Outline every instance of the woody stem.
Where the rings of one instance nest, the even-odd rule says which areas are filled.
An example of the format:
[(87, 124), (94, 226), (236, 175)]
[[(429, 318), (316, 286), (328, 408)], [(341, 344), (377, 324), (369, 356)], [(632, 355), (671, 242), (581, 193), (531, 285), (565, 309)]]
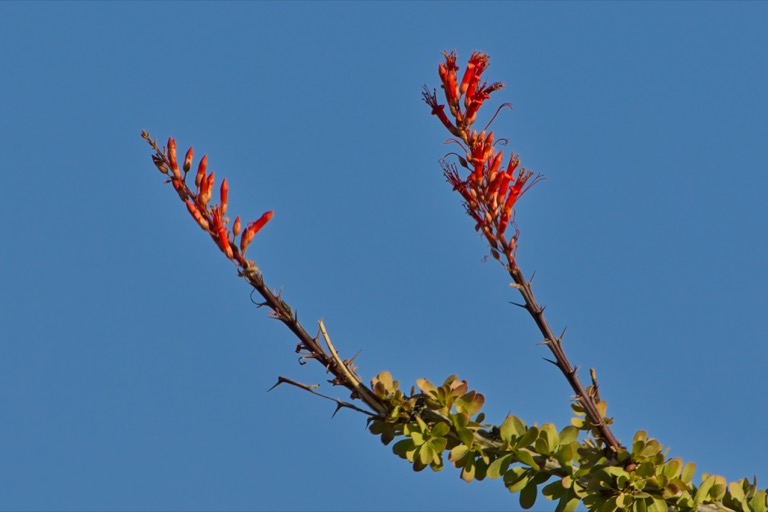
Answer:
[(267, 306), (274, 311), (275, 317), (286, 325), (289, 329), (299, 340), (302, 348), (306, 350), (311, 354), (311, 358), (315, 359), (340, 381), (344, 386), (352, 392), (354, 396), (358, 397), (378, 415), (384, 415), (388, 412), (386, 406), (374, 395), (372, 391), (357, 378), (353, 376), (349, 370), (344, 367), (344, 362), (326, 352), (314, 337), (310, 336), (287, 303), (266, 285), (260, 272), (252, 268), (247, 268), (241, 273), (248, 282), (264, 299)]
[(554, 334), (543, 313), (543, 307), (539, 306), (534, 295), (530, 282), (526, 280), (522, 272), (516, 264), (511, 250), (507, 249), (505, 255), (509, 264), (508, 271), (524, 300), (525, 308), (533, 319), (544, 338), (544, 343), (550, 350), (555, 358), (556, 365), (565, 377), (575, 394), (578, 402), (584, 409), (587, 417), (594, 428), (612, 451), (616, 453), (622, 447), (598, 410), (594, 401), (587, 395), (586, 391), (577, 374), (577, 369), (572, 366), (565, 353), (562, 346), (562, 339)]

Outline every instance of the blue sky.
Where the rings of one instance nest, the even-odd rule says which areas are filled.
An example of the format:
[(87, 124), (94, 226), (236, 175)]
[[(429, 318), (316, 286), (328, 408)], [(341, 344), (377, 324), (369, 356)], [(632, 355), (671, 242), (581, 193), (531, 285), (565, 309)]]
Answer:
[(464, 485), (455, 470), (416, 474), (366, 431), (363, 417), (344, 411), (331, 420), (332, 404), (287, 387), (265, 393), (280, 375), (315, 384), (327, 378), (319, 368), (298, 365), (290, 333), (250, 303), (246, 284), (194, 223), (152, 165), (140, 129), (209, 155), (209, 167), (230, 182), (230, 210), (251, 219), (272, 208), (276, 216), (250, 248), (272, 287), (280, 289), (309, 327), (322, 317), (342, 354), (357, 353), (360, 371), (367, 379), (386, 368), (408, 386), (421, 376), (438, 382), (454, 372), (485, 394), (489, 419), (500, 422), (509, 411), (532, 423), (568, 423), (570, 390), (551, 365), (529, 318), (507, 303), (516, 298), (498, 264), (482, 261), (487, 250), (439, 171), (447, 134), (419, 98), (422, 84), (436, 85), (441, 50), (457, 49), (461, 62), (475, 49), (492, 55), (487, 77), (507, 83), (485, 112), (506, 100), (515, 106), (494, 123), (526, 166), (547, 176), (519, 202), (520, 265), (528, 275), (536, 270), (535, 290), (556, 330), (567, 325), (566, 350), (576, 365), (596, 368), (620, 441), (644, 428), (678, 456), (731, 479), (755, 475), (768, 486), (768, 457), (764, 437), (768, 316), (765, 222), (767, 218), (768, 6), (764, 3), (493, 3), (5, 2), (0, 4), (0, 138), (5, 239), (0, 260), (0, 510), (509, 510), (518, 506), (498, 480)]

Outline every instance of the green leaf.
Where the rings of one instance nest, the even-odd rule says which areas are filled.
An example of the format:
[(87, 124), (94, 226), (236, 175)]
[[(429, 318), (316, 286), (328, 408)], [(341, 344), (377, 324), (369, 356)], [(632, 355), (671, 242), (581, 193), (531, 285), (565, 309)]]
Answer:
[(664, 476), (670, 479), (676, 478), (680, 473), (682, 469), (683, 465), (681, 458), (676, 458), (670, 460), (665, 464), (663, 472)]
[(436, 437), (443, 437), (451, 431), (449, 425), (443, 422), (439, 422), (433, 426), (431, 432), (430, 431), (431, 436)]
[(392, 449), (394, 453), (402, 458), (407, 458), (407, 453), (415, 449), (415, 446), (412, 440), (408, 438), (399, 441), (393, 445)]
[(574, 512), (577, 508), (581, 501), (577, 498), (573, 497), (569, 498), (562, 497), (560, 500), (554, 512)]
[(527, 449), (521, 449), (516, 451), (517, 458), (520, 462), (527, 465), (536, 470), (539, 470), (539, 466), (534, 460), (532, 455)]
[(530, 509), (535, 503), (537, 496), (537, 488), (534, 482), (529, 482), (522, 490), (520, 494), (520, 504), (523, 509)]
[(419, 447), (418, 452), (418, 460), (424, 465), (426, 465), (433, 461), (434, 456), (434, 452), (430, 443), (425, 443)]
[(538, 437), (539, 431), (537, 427), (534, 426), (527, 429), (525, 433), (517, 439), (516, 446), (519, 447), (527, 447), (531, 445), (535, 440)]
[(444, 437), (435, 437), (430, 439), (429, 443), (434, 451), (438, 455), (444, 451), (447, 445), (447, 439)]
[(696, 467), (695, 463), (689, 462), (685, 464), (685, 465), (681, 473), (681, 480), (688, 484), (692, 482), (695, 472)]
[(753, 512), (768, 512), (768, 494), (763, 490), (757, 490), (754, 496), (749, 500), (749, 504), (750, 508)]
[(457, 430), (457, 434), (460, 441), (464, 444), (468, 446), (472, 446), (474, 439), (474, 434), (472, 430), (466, 428), (462, 428)]
[(500, 477), (506, 473), (510, 465), (513, 460), (513, 455), (510, 453), (498, 458), (491, 463), (488, 468), (487, 472), (487, 476), (492, 479), (496, 479)]
[(652, 506), (648, 507), (649, 512), (668, 512), (668, 507), (667, 503), (663, 498), (657, 497), (652, 497), (653, 503), (652, 501)]
[(449, 461), (454, 463), (458, 461), (464, 457), (470, 450), (466, 445), (456, 445), (450, 452), (448, 459)]
[(715, 477), (710, 475), (703, 479), (702, 483), (697, 489), (695, 494), (694, 499), (697, 504), (703, 502), (707, 498), (708, 494), (715, 482)]
[(556, 480), (544, 486), (541, 491), (542, 495), (551, 500), (555, 500), (569, 493), (570, 489), (564, 486), (563, 479), (556, 479)]
[(560, 444), (563, 445), (569, 444), (577, 440), (579, 433), (579, 429), (573, 426), (566, 426), (561, 430), (559, 434), (560, 440)]
[(418, 388), (424, 393), (428, 395), (437, 396), (437, 389), (430, 381), (426, 379), (420, 378), (416, 382)]
[(728, 485), (728, 489), (732, 497), (740, 503), (745, 504), (746, 502), (746, 497), (743, 489), (740, 482), (732, 482)]
[(504, 475), (504, 484), (511, 493), (517, 492), (527, 485), (530, 480), (528, 473), (529, 470), (525, 468), (517, 466), (509, 469)]
[(523, 435), (526, 431), (525, 424), (518, 418), (514, 416), (507, 416), (502, 424), (500, 428), (500, 433), (502, 440), (508, 443), (512, 442), (513, 438), (517, 438)]

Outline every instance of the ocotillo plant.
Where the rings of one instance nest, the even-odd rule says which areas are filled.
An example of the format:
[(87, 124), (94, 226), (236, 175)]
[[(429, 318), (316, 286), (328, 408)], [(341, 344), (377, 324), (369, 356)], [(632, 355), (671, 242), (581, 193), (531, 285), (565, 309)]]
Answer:
[(215, 174), (207, 171), (207, 155), (198, 162), (192, 183), (188, 183), (195, 153), (190, 147), (180, 165), (173, 137), (162, 148), (144, 131), (141, 136), (154, 148), (153, 161), (184, 203), (191, 216), (260, 296), (273, 317), (283, 322), (298, 340), (297, 350), (305, 360), (316, 360), (332, 375), (331, 384), (347, 388), (351, 395), (345, 400), (318, 392), (314, 387), (280, 376), (276, 385), (289, 384), (335, 402), (337, 409), (348, 408), (368, 415), (368, 429), (386, 445), (393, 443), (393, 452), (410, 463), (415, 471), (444, 468), (445, 459), (458, 469), (463, 480), (501, 479), (508, 490), (518, 494), (521, 507), (532, 508), (539, 493), (557, 503), (556, 511), (573, 511), (581, 502), (590, 510), (610, 511), (723, 510), (768, 512), (768, 493), (746, 479), (729, 483), (721, 476), (702, 474), (699, 485), (694, 483), (695, 464), (668, 457), (660, 443), (639, 430), (628, 445), (622, 444), (611, 432), (606, 403), (601, 400), (594, 371), (590, 372), (591, 384), (585, 388), (564, 350), (563, 335), (556, 336), (536, 299), (532, 288), (516, 261), (519, 233), (514, 214), (515, 203), (541, 177), (521, 166), (519, 155), (496, 150), (499, 143), (507, 140), (495, 136), (489, 125), (478, 131), (474, 128), (478, 113), (490, 96), (504, 87), (502, 83), (482, 81), (489, 62), (488, 55), (475, 51), (461, 74), (455, 52), (449, 52), (438, 68), (442, 93), (424, 86), (423, 99), (447, 130), (459, 149), (440, 161), (446, 180), (462, 198), (463, 205), (490, 247), (491, 256), (500, 262), (523, 300), (518, 305), (527, 311), (539, 330), (555, 364), (574, 391), (572, 424), (558, 430), (553, 424), (529, 425), (511, 414), (498, 425), (487, 423), (481, 410), (485, 398), (453, 374), (439, 386), (420, 378), (407, 394), (387, 370), (381, 372), (367, 385), (356, 371), (353, 360), (341, 358), (321, 320), (317, 336), (311, 336), (289, 304), (266, 284), (261, 270), (245, 254), (253, 239), (274, 215), (270, 210), (244, 227), (239, 216), (230, 224), (227, 214), (229, 184), (225, 178), (218, 187), (219, 203), (213, 204)]

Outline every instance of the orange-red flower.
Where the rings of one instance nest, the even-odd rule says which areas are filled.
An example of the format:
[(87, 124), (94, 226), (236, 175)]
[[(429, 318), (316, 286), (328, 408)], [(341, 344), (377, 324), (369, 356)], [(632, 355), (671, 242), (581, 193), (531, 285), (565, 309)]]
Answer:
[(270, 210), (266, 212), (257, 220), (249, 224), (245, 231), (242, 233), (240, 244), (241, 253), (245, 254), (246, 250), (258, 231), (262, 229), (271, 219), (275, 212)]

